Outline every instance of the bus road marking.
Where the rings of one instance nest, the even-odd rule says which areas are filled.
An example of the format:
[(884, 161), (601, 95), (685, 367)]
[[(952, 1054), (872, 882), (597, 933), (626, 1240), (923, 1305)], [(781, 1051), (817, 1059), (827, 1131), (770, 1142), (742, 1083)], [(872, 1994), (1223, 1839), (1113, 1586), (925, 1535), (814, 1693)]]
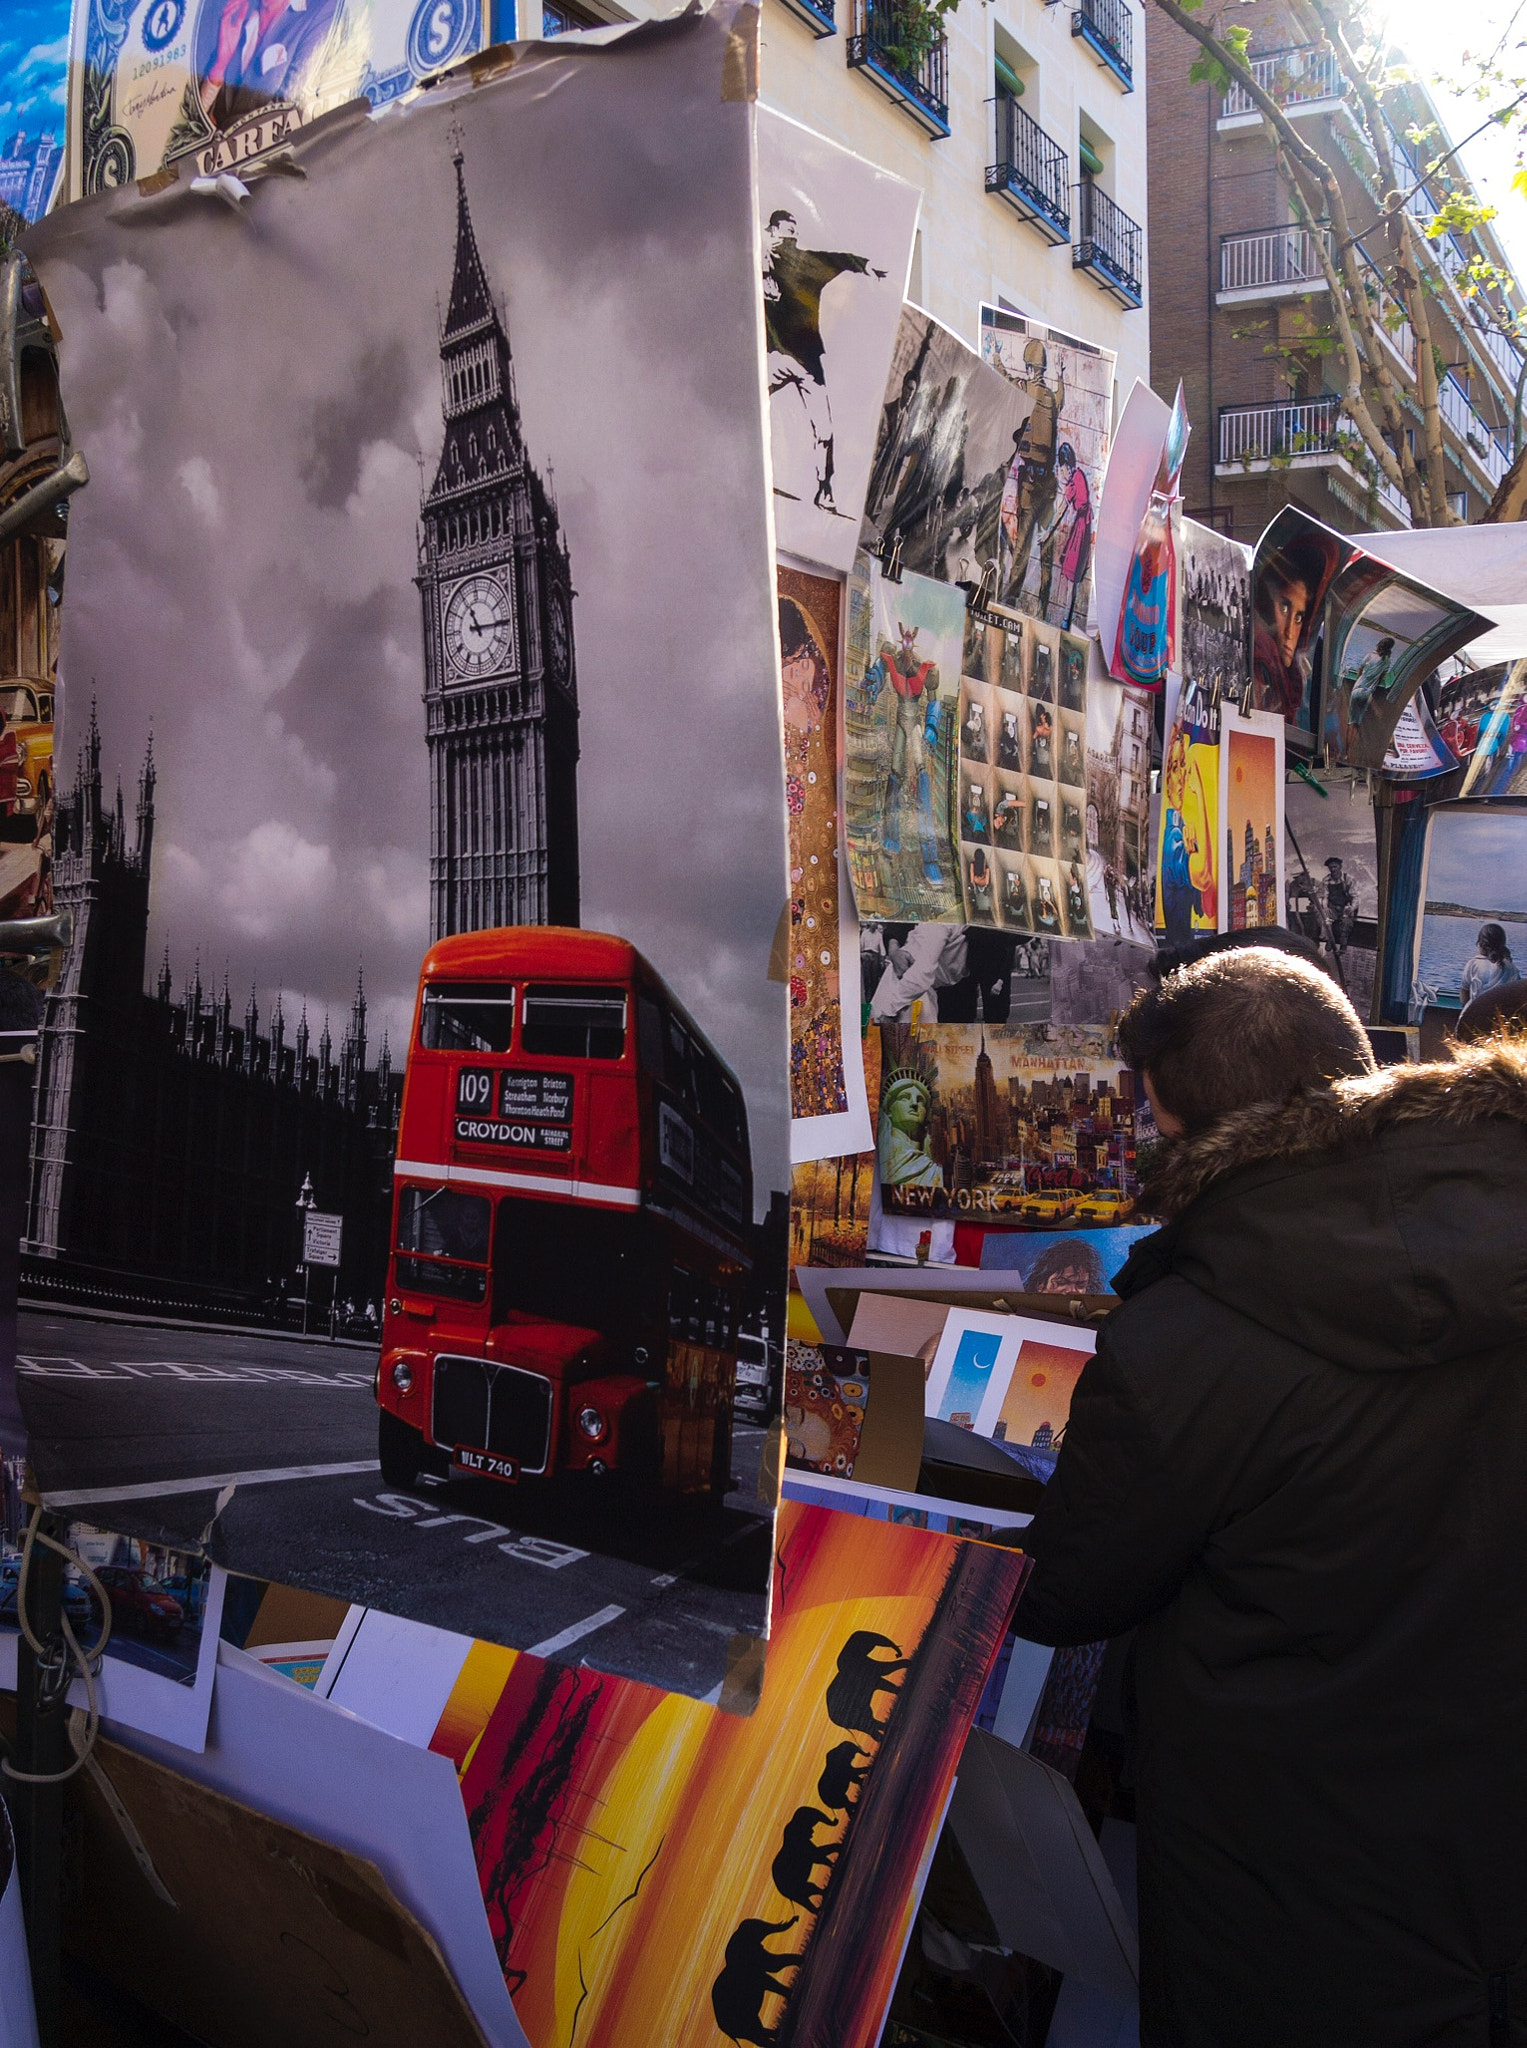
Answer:
[(623, 1606), (610, 1604), (530, 1648), (527, 1654), (539, 1657), (549, 1657), (614, 1621), (627, 1612)]
[(414, 1529), (433, 1529), (452, 1524), (470, 1524), (481, 1533), (463, 1537), (465, 1543), (483, 1543), (505, 1536), (511, 1540), (497, 1542), (495, 1547), (509, 1558), (555, 1570), (586, 1560), (592, 1553), (545, 1537), (518, 1533), (481, 1517), (457, 1513), (435, 1513), (433, 1504), (401, 1492), (382, 1491), (369, 1498), (352, 1496), (354, 1505), (370, 1513), (408, 1522)]

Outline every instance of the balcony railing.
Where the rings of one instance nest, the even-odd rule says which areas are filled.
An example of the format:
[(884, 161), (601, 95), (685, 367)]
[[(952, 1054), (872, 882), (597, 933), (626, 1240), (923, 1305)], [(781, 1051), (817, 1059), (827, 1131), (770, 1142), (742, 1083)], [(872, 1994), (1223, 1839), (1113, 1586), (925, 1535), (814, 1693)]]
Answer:
[(1497, 441), (1494, 432), (1473, 405), (1454, 377), (1447, 375), (1439, 383), (1439, 409), (1445, 422), (1468, 448), (1489, 479), (1492, 487), (1498, 484), (1509, 466), (1509, 456)]
[(1251, 466), (1284, 458), (1331, 455), (1338, 453), (1337, 432), (1342, 413), (1340, 397), (1331, 394), (1311, 401), (1231, 406), (1220, 408), (1218, 464)]
[(985, 188), (1006, 198), (1054, 244), (1070, 241), (1068, 166), (1066, 153), (1023, 108), (1016, 98), (1000, 92), (995, 101), (995, 161), (986, 168)]
[(1081, 38), (1127, 90), (1132, 90), (1132, 18), (1125, 0), (1081, 0), (1071, 15), (1072, 36)]
[(1402, 306), (1384, 283), (1381, 272), (1360, 244), (1357, 251), (1362, 267), (1370, 301), (1383, 336), (1413, 375), (1416, 365), (1416, 336)]
[(1073, 267), (1088, 269), (1107, 290), (1127, 307), (1138, 308), (1143, 302), (1141, 277), (1143, 236), (1140, 226), (1091, 180), (1083, 180), (1078, 189), (1077, 231), (1073, 251)]
[(838, 33), (835, 0), (785, 0), (786, 6), (820, 38)]
[[(1250, 57), (1248, 66), (1261, 89), (1288, 111), (1343, 97), (1344, 83), (1335, 54), (1310, 43)], [(1223, 98), (1221, 117), (1227, 119), (1259, 113), (1259, 108), (1239, 84), (1233, 85)]]
[(1521, 349), (1497, 328), (1489, 324), (1476, 305), (1473, 315), (1481, 344), (1513, 391), (1522, 373), (1523, 357)]
[(948, 136), (947, 38), (939, 32), (931, 44), (926, 44), (923, 11), (894, 0), (853, 0), (853, 29), (846, 48), (849, 67), (864, 71), (888, 96), (903, 106), (930, 134)]
[(1319, 285), (1325, 282), (1314, 234), (1308, 229), (1294, 224), (1221, 236), (1221, 292), (1247, 292), (1303, 283)]

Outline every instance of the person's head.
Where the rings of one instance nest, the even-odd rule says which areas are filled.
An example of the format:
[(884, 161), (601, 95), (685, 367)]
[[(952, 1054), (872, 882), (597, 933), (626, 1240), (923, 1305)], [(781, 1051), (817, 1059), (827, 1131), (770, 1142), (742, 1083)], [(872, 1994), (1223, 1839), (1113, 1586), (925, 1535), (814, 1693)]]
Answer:
[(1121, 1056), (1141, 1078), (1163, 1136), (1197, 1136), (1229, 1113), (1266, 1101), (1284, 1102), (1301, 1091), (1376, 1068), (1368, 1037), (1350, 1001), (1331, 977), (1308, 960), (1282, 949), (1253, 945), (1209, 955), (1166, 975), (1159, 985), (1140, 991), (1119, 1022)]
[(1056, 464), (1058, 469), (1068, 472), (1074, 472), (1077, 466), (1075, 452), (1071, 444), (1064, 441), (1059, 444), (1056, 455)]
[(1481, 926), (1477, 940), (1478, 950), (1490, 962), (1498, 964), (1505, 960), (1507, 949), (1506, 933), (1500, 924), (1492, 921)]
[(1069, 1295), (1106, 1294), (1107, 1286), (1101, 1258), (1096, 1248), (1077, 1238), (1059, 1240), (1044, 1247), (1029, 1269), (1025, 1282), (1026, 1291)]
[(787, 240), (793, 240), (797, 232), (797, 224), (795, 218), (788, 210), (780, 209), (771, 214), (767, 228), (768, 237), (772, 248)]
[(1377, 641), (1375, 651), (1378, 657), (1387, 660), (1394, 650), (1395, 642), (1393, 636), (1384, 636)]
[(1308, 584), (1302, 576), (1295, 573), (1286, 576), (1270, 574), (1267, 579), (1267, 611), (1279, 652), (1285, 664), (1291, 664), (1298, 652), (1310, 608), (1310, 593)]

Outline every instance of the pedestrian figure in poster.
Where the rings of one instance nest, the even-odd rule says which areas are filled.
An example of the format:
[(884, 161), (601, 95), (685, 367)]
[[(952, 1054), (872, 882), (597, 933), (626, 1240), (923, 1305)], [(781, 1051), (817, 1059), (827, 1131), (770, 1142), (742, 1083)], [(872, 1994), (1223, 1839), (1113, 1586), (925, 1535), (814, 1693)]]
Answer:
[(1501, 924), (1491, 921), (1482, 925), (1478, 933), (1476, 953), (1464, 965), (1460, 986), (1460, 1008), (1466, 1007), (1476, 996), (1518, 979), (1519, 975)]
[(827, 286), (844, 274), (868, 275), (882, 281), (887, 273), (869, 265), (865, 257), (850, 253), (802, 250), (797, 241), (797, 223), (787, 210), (774, 211), (768, 223), (769, 244), (764, 269), (765, 326), (769, 358), (769, 395), (789, 390), (798, 397), (811, 428), (818, 478), (814, 506), (846, 518), (833, 501), (834, 439), (821, 324), (821, 297)]
[(1527, 1753), (1527, 1657), (1512, 1621), (1527, 1596), (1527, 1385), (1520, 1366), (1527, 1341), (1527, 1045), (1495, 1037), (1439, 1063), (1377, 1069), (1358, 1015), (1328, 975), (1310, 963), (1254, 945), (1178, 968), (1124, 1014), (1119, 1049), (1152, 1103), (1164, 1138), (1140, 1205), (1166, 1222), (1113, 1280), (1121, 1298), (1075, 1388), (1062, 1451), (1023, 1545), (1034, 1564), (1014, 1618), (1019, 1635), (1053, 1645), (1083, 1644), (1134, 1630), (1132, 1774), (1139, 1832), (1140, 2040), (1179, 2048), (1414, 2048), (1511, 2034), (1527, 1910)]
[(1018, 717), (1015, 711), (1003, 711), (998, 741), (998, 766), (1016, 771), (1020, 766), (1020, 747)]
[(1032, 722), (1030, 773), (1035, 777), (1050, 779), (1054, 774), (1052, 743), (1053, 727), (1049, 711), (1042, 706), (1036, 706)]
[(937, 664), (917, 660), (918, 627), (898, 622), (898, 646), (883, 640), (876, 658), (864, 675), (863, 692), (873, 710), (886, 683), (890, 684), (893, 725), (890, 765), (882, 805), (882, 845), (892, 857), (900, 853), (900, 814), (906, 788), (910, 787), (916, 808), (925, 880), (934, 888), (942, 885), (930, 766), (937, 754), (940, 725)]
[[(1003, 550), (999, 584), (1004, 602), (1016, 605), (1024, 583), (1035, 540), (1049, 518), (1057, 493), (1058, 425), (1065, 402), (1064, 370), (1058, 370), (1053, 385), (1047, 381), (1048, 356), (1043, 341), (1033, 336), (1024, 345), (1023, 358), (1026, 374), (1019, 384), (1030, 404), (1030, 412), (1013, 437), (1013, 452), (1005, 479), (1000, 515)], [(1046, 589), (1035, 609), (1043, 616), (1048, 596)]]
[[(1093, 516), (1088, 481), (1069, 442), (1062, 442), (1056, 456), (1057, 472), (1062, 488), (1060, 509), (1042, 544), (1041, 559), (1049, 548), (1052, 561), (1055, 540), (1063, 526), (1066, 530), (1060, 561), (1060, 574), (1069, 587), (1068, 603), (1062, 625), (1067, 631), (1073, 627), (1077, 602), (1091, 563)], [(1050, 594), (1050, 574), (1047, 569), (1042, 575), (1039, 610), (1047, 614)]]

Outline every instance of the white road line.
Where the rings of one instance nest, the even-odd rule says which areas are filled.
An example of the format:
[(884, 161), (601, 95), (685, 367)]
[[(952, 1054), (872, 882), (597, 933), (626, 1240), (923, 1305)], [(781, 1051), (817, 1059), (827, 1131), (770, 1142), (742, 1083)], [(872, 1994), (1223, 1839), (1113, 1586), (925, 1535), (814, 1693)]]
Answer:
[(204, 1491), (219, 1492), (230, 1483), (242, 1487), (330, 1476), (347, 1476), (380, 1470), (376, 1459), (340, 1463), (309, 1465), (239, 1472), (230, 1472), (104, 1488), (87, 1488), (45, 1493), (43, 1505), (54, 1510), (89, 1504), (145, 1500)]
[(528, 1654), (540, 1657), (551, 1656), (623, 1615), (626, 1609), (619, 1605), (608, 1605), (532, 1647)]

